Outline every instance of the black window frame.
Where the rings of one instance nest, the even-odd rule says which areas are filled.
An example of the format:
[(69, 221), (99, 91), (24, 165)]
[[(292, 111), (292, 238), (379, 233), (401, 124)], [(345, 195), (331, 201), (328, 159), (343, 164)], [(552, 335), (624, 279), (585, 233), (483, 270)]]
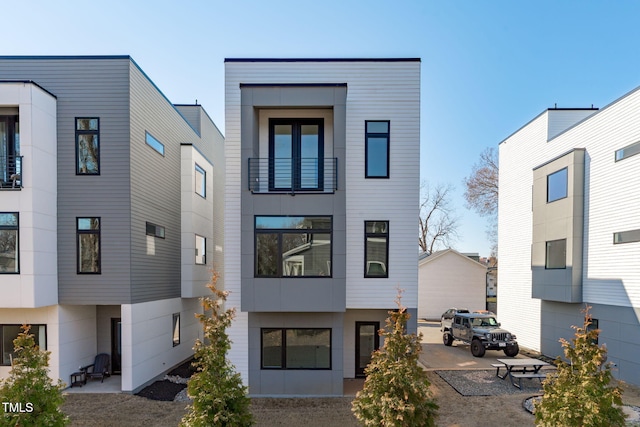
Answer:
[[(206, 199), (206, 170), (200, 166), (196, 163), (194, 163), (195, 167), (194, 166), (195, 182), (195, 187), (194, 189), (195, 193), (202, 197)], [(201, 179), (202, 183), (202, 195), (198, 190), (198, 185), (199, 177), (198, 173), (201, 173), (202, 175)]]
[[(75, 150), (76, 176), (98, 176), (101, 174), (100, 159), (100, 117), (75, 117), (74, 124), (75, 122)], [(80, 167), (79, 156), (80, 151), (79, 146), (79, 140), (81, 135), (95, 135), (97, 143), (96, 152), (96, 162), (97, 172), (82, 172)], [(78, 129), (80, 119), (81, 120), (97, 120), (97, 129)]]
[(146, 222), (145, 225), (145, 232), (147, 236), (152, 236), (158, 238), (165, 239), (166, 234), (166, 230), (164, 226), (161, 226), (150, 222)]
[[(269, 191), (324, 191), (324, 118), (270, 118), (268, 131), (269, 135)], [(291, 172), (290, 187), (276, 187), (276, 180), (275, 135), (274, 128), (278, 125), (292, 125), (292, 143)], [(318, 125), (318, 130), (317, 187), (302, 187), (302, 171), (303, 170), (301, 153), (302, 149), (301, 144), (301, 125)]]
[[(280, 215), (254, 215), (254, 278), (270, 278), (297, 279), (312, 278), (316, 279), (325, 278), (332, 278), (333, 272), (333, 215), (298, 215), (294, 216)], [(330, 238), (329, 263), (328, 267), (329, 271), (329, 275), (284, 275), (282, 264), (282, 236), (286, 234), (329, 234)], [(278, 218), (293, 218), (297, 217), (312, 218), (328, 218), (330, 221), (330, 229), (322, 229), (324, 228), (312, 229), (278, 228), (257, 228), (257, 219), (266, 217)], [(258, 274), (258, 234), (276, 234), (278, 237), (277, 248), (276, 275), (270, 275)]]
[[(321, 328), (315, 327), (277, 328), (264, 327), (260, 329), (260, 370), (298, 370), (304, 370), (323, 371), (332, 370), (333, 333), (332, 328), (323, 327)], [(287, 330), (304, 330), (325, 331), (329, 331), (329, 349), (328, 354), (329, 358), (328, 363), (328, 367), (287, 367)], [(264, 331), (281, 331), (281, 367), (270, 366), (264, 367)]]
[(0, 230), (14, 231), (16, 232), (15, 253), (16, 271), (0, 271), (0, 274), (20, 274), (20, 217), (20, 212), (0, 212), (0, 215), (15, 215), (16, 225), (0, 225)]
[[(389, 239), (390, 235), (390, 220), (364, 220), (364, 278), (389, 278), (389, 247), (390, 243)], [(378, 274), (376, 275), (369, 273), (368, 264), (370, 262), (368, 259), (368, 246), (367, 244), (368, 238), (386, 238), (386, 247), (385, 258), (386, 256), (385, 274), (383, 275)], [(379, 223), (386, 224), (385, 231), (383, 232), (368, 232), (368, 223)]]
[[(566, 269), (567, 261), (567, 238), (563, 239), (558, 239), (547, 241), (545, 243), (545, 270), (561, 270)], [(563, 266), (549, 266), (549, 256), (550, 244), (556, 243), (558, 242), (564, 242), (564, 262)]]
[[(179, 345), (181, 340), (181, 331), (180, 312), (176, 312), (178, 313), (173, 313), (172, 318), (172, 341), (173, 347), (175, 347)], [(178, 336), (176, 340), (176, 326), (177, 324), (177, 328)]]
[[(100, 274), (102, 270), (101, 265), (102, 260), (101, 255), (102, 245), (101, 240), (101, 236), (102, 222), (101, 217), (76, 217), (76, 258), (77, 274), (89, 275), (93, 275)], [(97, 271), (81, 271), (80, 242), (80, 236), (87, 234), (93, 234), (97, 235), (98, 243), (98, 250)], [(80, 219), (98, 219), (98, 228), (86, 230), (87, 229), (80, 229)]]
[[(365, 120), (365, 178), (370, 179), (390, 179), (390, 120)], [(369, 173), (369, 138), (386, 138), (386, 175), (373, 175)], [(369, 123), (387, 123), (387, 133), (373, 132), (368, 132), (368, 127)]]
[[(18, 327), (20, 332), (19, 333), (25, 332), (21, 328), (24, 324), (18, 324), (2, 323), (0, 326), (0, 353), (3, 357), (0, 357), (0, 366), (11, 366), (11, 364), (4, 364), (4, 356), (5, 352), (4, 345), (4, 327)], [(33, 332), (34, 327), (44, 327), (44, 341), (45, 347), (43, 350), (47, 351), (48, 341), (47, 324), (30, 324), (31, 327), (29, 333), (35, 335)], [(36, 345), (40, 345), (39, 344), (36, 339)], [(13, 353), (16, 351), (12, 351), (9, 353)]]
[[(547, 203), (552, 203), (556, 201), (564, 199), (568, 197), (568, 188), (569, 174), (568, 167), (564, 167), (551, 173), (547, 175)], [(550, 181), (551, 177), (560, 173), (563, 172), (566, 174), (564, 193), (563, 196), (550, 199)]]

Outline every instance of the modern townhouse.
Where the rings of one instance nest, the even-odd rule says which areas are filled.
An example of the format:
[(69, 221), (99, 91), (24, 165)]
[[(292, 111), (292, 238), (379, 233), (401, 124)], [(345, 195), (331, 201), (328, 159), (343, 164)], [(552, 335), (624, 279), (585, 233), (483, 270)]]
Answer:
[(212, 266), (221, 269), (223, 237), (224, 138), (200, 105), (173, 105), (129, 56), (97, 56), (93, 57), (0, 57), (0, 355), (0, 376), (5, 376), (10, 368), (14, 340), (21, 324), (30, 324), (40, 345), (51, 352), (51, 376), (69, 382), (70, 374), (93, 361), (97, 353), (109, 353), (112, 373), (121, 375), (121, 391), (134, 392), (156, 377), (193, 354), (192, 346), (201, 329), (193, 314), (201, 310), (197, 297), (208, 293), (206, 287)]
[(609, 361), (617, 365), (615, 376), (635, 385), (640, 383), (640, 262), (640, 200), (636, 195), (640, 180), (640, 124), (640, 90), (636, 89), (601, 109), (547, 109), (499, 144), (499, 257), (500, 261), (498, 298), (501, 321), (517, 334), (521, 344), (550, 356), (562, 355), (559, 338), (571, 339), (575, 334), (570, 325), (582, 325), (584, 307), (590, 305), (594, 328), (600, 329), (599, 344), (607, 344)]
[(230, 293), (227, 303), (238, 308), (236, 319), (228, 332), (233, 343), (229, 356), (254, 395), (342, 395), (344, 379), (363, 375), (373, 350), (381, 345), (377, 332), (395, 306), (398, 289), (403, 289), (402, 302), (412, 315), (409, 331), (417, 331), (417, 264), (416, 223), (419, 193), (420, 91), (420, 59), (226, 59), (226, 144), (227, 177), (225, 195), (225, 287)]

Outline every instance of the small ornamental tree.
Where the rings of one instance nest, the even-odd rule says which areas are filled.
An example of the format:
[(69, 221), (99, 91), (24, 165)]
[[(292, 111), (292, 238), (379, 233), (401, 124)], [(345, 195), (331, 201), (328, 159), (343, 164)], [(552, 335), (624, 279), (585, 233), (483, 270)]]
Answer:
[(564, 339), (560, 340), (568, 363), (557, 357), (557, 372), (549, 375), (543, 383), (544, 396), (535, 406), (536, 425), (552, 427), (560, 426), (579, 427), (625, 426), (625, 416), (620, 408), (622, 391), (621, 387), (608, 385), (612, 379), (611, 365), (606, 362), (606, 347), (597, 345), (597, 339), (600, 331), (589, 327), (592, 323), (588, 305), (584, 310), (584, 322), (583, 327), (571, 326), (576, 331), (571, 343)]
[(378, 332), (384, 339), (384, 346), (373, 353), (371, 361), (365, 370), (366, 378), (363, 389), (358, 392), (352, 404), (352, 411), (358, 420), (366, 426), (435, 426), (436, 413), (438, 406), (432, 398), (426, 373), (418, 364), (422, 334), (407, 334), (406, 327), (410, 315), (401, 304), (401, 290), (396, 301), (399, 310), (389, 312), (385, 329)]
[(0, 380), (0, 401), (4, 407), (0, 419), (0, 425), (25, 427), (30, 426), (64, 426), (68, 424), (68, 417), (59, 409), (65, 400), (61, 392), (66, 386), (60, 379), (55, 385), (48, 375), (48, 367), (50, 352), (41, 349), (36, 345), (34, 335), (29, 333), (31, 326), (23, 324), (22, 331), (13, 342), (15, 353), (8, 379)]
[(195, 359), (193, 363), (196, 371), (188, 382), (188, 394), (193, 400), (181, 422), (181, 426), (207, 427), (212, 426), (249, 426), (253, 424), (253, 417), (249, 408), (250, 400), (247, 394), (247, 389), (242, 383), (242, 379), (226, 356), (232, 344), (225, 330), (230, 326), (235, 313), (235, 309), (222, 310), (228, 293), (217, 289), (218, 273), (214, 272), (210, 283), (208, 287), (214, 295), (201, 298), (201, 303), (204, 309), (204, 314), (195, 314), (204, 327), (204, 340), (197, 339), (195, 345)]

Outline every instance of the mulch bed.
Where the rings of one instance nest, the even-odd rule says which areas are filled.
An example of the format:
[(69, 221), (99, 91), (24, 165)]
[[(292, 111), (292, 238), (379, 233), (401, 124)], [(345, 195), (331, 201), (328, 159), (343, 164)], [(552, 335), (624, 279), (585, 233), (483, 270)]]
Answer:
[[(188, 386), (185, 384), (177, 384), (167, 380), (162, 380), (155, 382), (141, 390), (137, 395), (143, 397), (154, 400), (163, 401), (173, 401), (176, 395), (185, 388)], [(190, 359), (168, 373), (169, 376), (179, 376), (183, 378), (189, 378), (196, 370), (191, 366), (192, 360)]]

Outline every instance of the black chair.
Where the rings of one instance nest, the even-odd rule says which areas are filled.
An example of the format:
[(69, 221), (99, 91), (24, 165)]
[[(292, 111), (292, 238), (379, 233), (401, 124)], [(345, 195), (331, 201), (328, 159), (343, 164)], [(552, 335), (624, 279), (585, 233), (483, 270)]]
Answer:
[(110, 376), (109, 370), (110, 364), (110, 355), (105, 353), (101, 353), (96, 356), (93, 364), (86, 366), (82, 368), (86, 373), (86, 377), (91, 379), (96, 378), (101, 378), (101, 382), (103, 382), (105, 376)]

